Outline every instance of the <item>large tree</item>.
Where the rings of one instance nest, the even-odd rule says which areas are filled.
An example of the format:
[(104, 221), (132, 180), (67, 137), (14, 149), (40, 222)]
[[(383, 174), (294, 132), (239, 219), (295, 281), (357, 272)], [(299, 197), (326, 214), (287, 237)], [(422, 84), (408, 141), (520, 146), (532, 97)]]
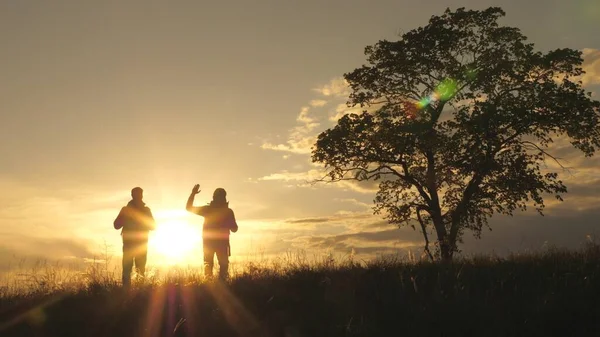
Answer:
[(428, 232), (436, 233), (436, 254), (444, 260), (451, 260), (464, 233), (471, 230), (477, 238), (493, 213), (512, 215), (514, 211), (533, 206), (542, 215), (545, 196), (560, 198), (568, 190), (558, 176), (560, 162), (551, 153), (552, 141), (562, 136), (586, 156), (592, 156), (600, 144), (599, 118), (600, 102), (591, 99), (591, 94), (584, 91), (578, 78), (583, 74), (581, 52), (569, 49), (559, 49), (547, 52), (536, 51), (519, 29), (499, 25), (497, 20), (506, 14), (499, 7), (478, 11), (461, 9), (454, 11), (446, 10), (442, 16), (432, 16), (427, 25), (407, 32), (397, 41), (381, 41), (365, 48), (368, 64), (344, 75), (351, 89), (348, 107), (361, 106), (363, 113), (345, 115), (331, 128), (320, 134), (312, 153), (312, 161), (324, 164), (330, 180), (379, 180), (379, 190), (375, 198), (375, 212), (383, 214), (391, 224), (418, 226), (424, 235), (426, 252), (430, 253)]

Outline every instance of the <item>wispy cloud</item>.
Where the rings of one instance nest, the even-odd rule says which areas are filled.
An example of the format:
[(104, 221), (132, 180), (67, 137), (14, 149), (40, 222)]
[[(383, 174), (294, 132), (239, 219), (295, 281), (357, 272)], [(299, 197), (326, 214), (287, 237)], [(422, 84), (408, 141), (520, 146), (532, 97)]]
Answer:
[(289, 131), (288, 139), (285, 143), (275, 144), (268, 142), (262, 143), (261, 148), (269, 150), (283, 151), (298, 154), (310, 154), (312, 147), (316, 140), (316, 136), (313, 132), (320, 124), (315, 116), (310, 114), (310, 107), (306, 106), (301, 108), (300, 112), (296, 119), (299, 124)]
[[(298, 125), (288, 131), (287, 141), (280, 143), (264, 142), (261, 147), (267, 150), (281, 151), (295, 154), (306, 155), (310, 154), (320, 132), (324, 129), (319, 121), (324, 120), (328, 126), (334, 125), (340, 117), (350, 113), (358, 113), (368, 109), (350, 108), (344, 103), (350, 93), (350, 89), (346, 80), (340, 77), (332, 79), (329, 83), (312, 89), (322, 96), (327, 96), (327, 100), (316, 98), (310, 101), (309, 105), (302, 107), (296, 119)], [(295, 186), (308, 187), (316, 187), (313, 182), (326, 178), (322, 165), (312, 164), (315, 168), (304, 171), (293, 172), (289, 170), (283, 170), (258, 178), (257, 181), (279, 181), (291, 183), (296, 183)], [(378, 185), (372, 182), (342, 181), (334, 184), (319, 184), (319, 186), (329, 186), (345, 190), (368, 194), (375, 193)], [(323, 109), (324, 105), (333, 104), (334, 109)], [(368, 108), (374, 111), (376, 107)], [(289, 159), (286, 155), (283, 159)]]
[(307, 106), (302, 107), (296, 119), (297, 125), (288, 131), (287, 140), (281, 143), (274, 143), (266, 140), (260, 147), (266, 150), (282, 151), (297, 154), (310, 154), (314, 144), (320, 131), (319, 127), (323, 125), (319, 122), (322, 119), (331, 122), (336, 122), (342, 115), (352, 112), (359, 112), (359, 109), (350, 110), (343, 104), (338, 104), (333, 112), (328, 112), (323, 108), (332, 101), (336, 103), (348, 97), (350, 90), (346, 81), (342, 77), (332, 79), (329, 83), (313, 89), (321, 95), (329, 98), (327, 100), (320, 97), (310, 100)]
[(310, 105), (313, 107), (321, 107), (325, 106), (328, 102), (325, 100), (320, 99), (310, 100)]
[(321, 170), (313, 169), (308, 171), (290, 172), (285, 170), (258, 178), (261, 181), (272, 181), (297, 182), (296, 186), (303, 187), (333, 187), (365, 194), (374, 194), (378, 189), (378, 183), (373, 181), (355, 181), (351, 180), (332, 183), (328, 182), (325, 178), (325, 172)]
[[(596, 178), (596, 179), (589, 181), (577, 183), (575, 177), (571, 181), (565, 183), (569, 192), (562, 196), (565, 201), (561, 202), (548, 198), (546, 214), (560, 214), (566, 211), (582, 211), (597, 208), (600, 202), (600, 179)], [(600, 174), (600, 170), (596, 169), (596, 177)]]
[(307, 223), (311, 224), (316, 223), (321, 223), (330, 222), (331, 220), (331, 218), (307, 218), (305, 219), (294, 219), (286, 220), (287, 223), (296, 224), (302, 224)]
[(257, 180), (266, 181), (286, 181), (284, 182), (294, 181), (303, 182), (307, 184), (319, 179), (323, 177), (323, 173), (317, 170), (313, 170), (298, 172), (290, 172), (286, 170), (279, 172), (270, 174), (266, 176), (261, 177)]
[(350, 212), (348, 213), (338, 213), (333, 215), (322, 217), (298, 218), (289, 219), (285, 220), (286, 223), (315, 225), (324, 223), (339, 224), (344, 226), (348, 230), (353, 232), (361, 230), (368, 227), (372, 222), (379, 222), (379, 218), (374, 216), (371, 212)]
[(586, 48), (582, 50), (583, 55), (582, 56), (584, 60), (583, 65), (583, 70), (587, 73), (582, 76), (581, 80), (584, 86), (595, 85), (600, 84), (600, 49)]
[(3, 247), (0, 250), (0, 270), (15, 267), (14, 263), (17, 258), (23, 260), (28, 263), (34, 263), (42, 261), (52, 263), (59, 260), (72, 259), (80, 260), (89, 259), (100, 256), (91, 249), (94, 245), (84, 239), (78, 238), (61, 238), (35, 237), (28, 234), (13, 234), (0, 234), (0, 241)]
[(329, 251), (338, 254), (352, 254), (362, 258), (372, 258), (379, 254), (400, 254), (405, 253), (409, 250), (419, 250), (422, 246), (422, 241), (416, 233), (411, 233), (405, 229), (391, 228), (387, 229), (355, 232), (330, 235), (312, 235), (295, 238), (293, 241), (294, 246), (299, 247), (304, 247), (312, 251)]
[(315, 118), (309, 115), (310, 107), (302, 107), (301, 111), (298, 116), (296, 120), (302, 124), (309, 131), (313, 129), (319, 125), (319, 123), (317, 123)]
[(332, 122), (336, 122), (345, 115), (350, 114), (359, 114), (363, 112), (361, 111), (366, 110), (366, 109), (358, 107), (348, 107), (347, 104), (341, 103), (343, 104), (338, 104), (335, 109), (331, 114), (330, 112), (329, 120)]
[[(305, 138), (307, 139), (302, 139), (298, 141), (294, 141), (290, 140), (283, 144), (279, 144), (265, 143), (261, 145), (261, 148), (269, 150), (288, 152), (296, 154), (311, 154), (311, 147), (313, 143), (310, 138)], [(289, 157), (283, 158), (288, 159)]]
[(348, 97), (350, 93), (350, 88), (347, 81), (342, 77), (333, 78), (329, 83), (319, 87), (312, 89), (315, 91), (326, 97)]
[(341, 242), (354, 242), (356, 245), (378, 243), (408, 243), (411, 245), (420, 245), (420, 242), (416, 242), (408, 240), (403, 240), (402, 233), (397, 227), (385, 230), (377, 231), (365, 231), (361, 232), (326, 236), (319, 236), (311, 237), (308, 241), (309, 243), (320, 246), (329, 246)]
[(361, 207), (369, 208), (373, 205), (366, 203), (365, 203), (353, 198), (346, 198), (340, 199), (334, 199), (334, 201), (336, 201), (353, 204), (353, 205)]
[(543, 217), (532, 211), (517, 214), (513, 217), (503, 216), (492, 217), (490, 224), (493, 231), (485, 231), (480, 240), (474, 238), (470, 235), (466, 235), (464, 244), (461, 248), (466, 253), (487, 253), (494, 252), (501, 255), (532, 250), (538, 251), (548, 246), (567, 247), (571, 249), (578, 249), (587, 239), (588, 235), (600, 239), (600, 231), (598, 227), (598, 217), (600, 217), (600, 207), (578, 211), (567, 205), (565, 200), (565, 208), (558, 212), (549, 213)]

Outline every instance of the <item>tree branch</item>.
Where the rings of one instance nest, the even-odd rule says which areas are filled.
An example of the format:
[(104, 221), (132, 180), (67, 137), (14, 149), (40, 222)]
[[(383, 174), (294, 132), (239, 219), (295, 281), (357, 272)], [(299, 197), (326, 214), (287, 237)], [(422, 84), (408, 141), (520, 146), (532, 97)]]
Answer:
[(425, 242), (425, 244), (424, 249), (431, 261), (434, 261), (434, 258), (432, 254), (429, 249), (429, 243), (428, 235), (427, 233), (425, 224), (420, 214), (420, 212), (422, 208), (421, 207), (417, 207), (416, 212), (419, 223), (420, 223)]
[[(363, 168), (359, 168), (341, 169), (340, 171), (339, 178), (333, 178), (329, 173), (325, 174), (322, 178), (316, 179), (311, 182), (306, 182), (313, 184), (320, 182), (330, 183), (342, 181), (360, 181), (369, 180), (379, 175), (394, 175), (401, 179), (406, 181), (406, 177), (399, 172), (388, 165), (381, 165), (375, 169), (369, 170)], [(362, 178), (352, 177), (344, 177), (351, 172), (360, 173), (366, 175)], [(387, 169), (389, 172), (382, 171), (382, 169)]]
[(485, 172), (486, 168), (485, 167), (480, 171), (476, 172), (468, 183), (464, 191), (463, 190), (463, 195), (460, 201), (452, 214), (452, 219), (450, 231), (450, 242), (455, 243), (458, 234), (460, 222), (461, 217), (463, 216), (466, 209), (468, 203), (472, 197), (476, 190), (478, 185), (479, 185), (485, 176)]
[(429, 204), (431, 203), (431, 199), (430, 197), (425, 191), (423, 187), (409, 172), (408, 165), (407, 167), (406, 163), (401, 163), (401, 165), (405, 173), (405, 177), (406, 177), (408, 183), (412, 184), (416, 188), (423, 199)]
[(448, 99), (444, 100), (440, 100), (436, 108), (437, 109), (432, 109), (435, 113), (434, 117), (432, 114), (432, 126), (436, 124), (438, 121), (445, 106), (447, 102), (449, 102), (453, 99), (472, 82), (468, 81), (465, 81), (464, 85), (463, 85), (452, 94)]
[(527, 148), (527, 145), (532, 146), (533, 149), (536, 149), (545, 156), (549, 157), (556, 162), (556, 164), (560, 166), (562, 170), (567, 170), (559, 160), (561, 158), (557, 158), (547, 152), (536, 144), (530, 141), (521, 141), (520, 143), (526, 146)]

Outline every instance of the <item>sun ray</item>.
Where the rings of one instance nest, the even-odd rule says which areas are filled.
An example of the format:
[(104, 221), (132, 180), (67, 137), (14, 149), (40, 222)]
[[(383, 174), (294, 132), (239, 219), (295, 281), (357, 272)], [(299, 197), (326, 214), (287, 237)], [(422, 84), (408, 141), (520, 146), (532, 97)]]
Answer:
[(184, 211), (176, 210), (158, 211), (156, 216), (157, 222), (157, 229), (151, 234), (149, 242), (149, 248), (153, 254), (156, 254), (156, 260), (160, 264), (172, 265), (188, 263), (198, 257), (195, 251), (201, 249), (201, 229), (197, 226), (191, 225), (188, 221), (188, 214)]
[(147, 308), (146, 323), (143, 325), (145, 330), (143, 336), (153, 337), (161, 335), (161, 331), (165, 305), (166, 292), (164, 288), (160, 287), (151, 291), (149, 307)]
[(216, 302), (223, 312), (226, 319), (231, 327), (240, 335), (246, 335), (250, 333), (255, 333), (260, 326), (257, 320), (252, 313), (248, 311), (240, 300), (236, 298), (234, 294), (231, 293), (227, 285), (218, 281), (209, 285), (209, 290)]

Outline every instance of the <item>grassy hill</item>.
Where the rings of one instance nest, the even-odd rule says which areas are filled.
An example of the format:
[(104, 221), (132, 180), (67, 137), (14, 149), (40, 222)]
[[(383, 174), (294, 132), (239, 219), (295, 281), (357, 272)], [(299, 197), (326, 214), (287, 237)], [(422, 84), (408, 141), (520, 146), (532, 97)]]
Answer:
[(484, 257), (461, 260), (447, 265), (423, 262), (415, 263), (381, 259), (365, 264), (329, 261), (318, 264), (297, 264), (275, 268), (250, 268), (227, 283), (207, 281), (187, 275), (138, 284), (127, 292), (110, 279), (96, 279), (75, 289), (46, 291), (43, 287), (19, 294), (5, 294), (0, 299), (0, 336), (76, 336), (80, 337), (103, 336), (479, 336), (600, 336), (600, 246), (594, 245), (578, 251), (551, 250), (543, 253), (500, 258)]

